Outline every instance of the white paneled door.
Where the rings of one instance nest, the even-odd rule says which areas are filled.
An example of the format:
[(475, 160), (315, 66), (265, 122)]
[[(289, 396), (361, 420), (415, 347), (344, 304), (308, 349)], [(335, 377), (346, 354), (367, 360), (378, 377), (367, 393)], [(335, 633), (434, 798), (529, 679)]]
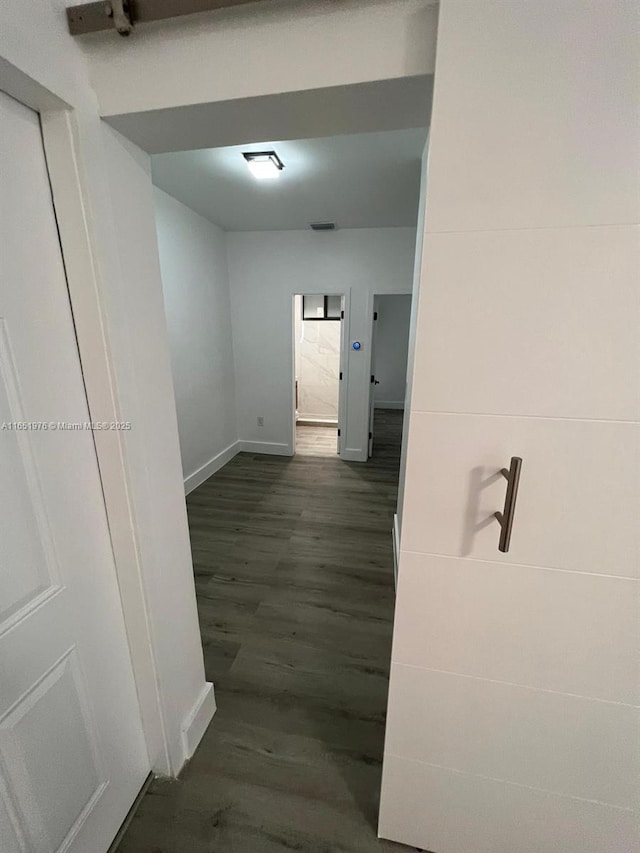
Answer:
[[(436, 853), (636, 853), (640, 848), (640, 258), (639, 204), (640, 7), (626, 0), (538, 0), (534, 2), (441, 0), (426, 196), (426, 212), (402, 521), (397, 599), (379, 828), (381, 836)], [(509, 552), (498, 549), (506, 482), (501, 473), (514, 455), (524, 459)]]
[(84, 429), (63, 429), (59, 424), (85, 424), (89, 418), (49, 185), (38, 115), (0, 92), (0, 514), (2, 529), (0, 541), (0, 846), (3, 853), (105, 853), (149, 771), (91, 431)]

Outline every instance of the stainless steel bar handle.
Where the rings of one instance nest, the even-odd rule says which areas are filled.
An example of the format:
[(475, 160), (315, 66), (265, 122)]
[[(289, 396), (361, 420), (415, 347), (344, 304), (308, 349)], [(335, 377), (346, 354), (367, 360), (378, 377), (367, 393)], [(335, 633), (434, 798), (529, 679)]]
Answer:
[(501, 531), (499, 543), (499, 551), (505, 553), (509, 551), (510, 542), (515, 512), (515, 508), (521, 471), (522, 465), (522, 459), (519, 457), (511, 457), (510, 466), (508, 470), (504, 468), (500, 470), (507, 481), (507, 487), (503, 512), (496, 512), (495, 515), (501, 527)]

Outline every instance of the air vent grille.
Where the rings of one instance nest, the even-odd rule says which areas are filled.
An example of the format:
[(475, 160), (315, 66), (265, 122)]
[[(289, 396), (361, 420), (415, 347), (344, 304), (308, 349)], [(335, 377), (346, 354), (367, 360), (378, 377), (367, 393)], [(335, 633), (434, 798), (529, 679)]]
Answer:
[(310, 228), (315, 231), (330, 231), (335, 230), (336, 226), (334, 222), (318, 222), (314, 223), (310, 223)]

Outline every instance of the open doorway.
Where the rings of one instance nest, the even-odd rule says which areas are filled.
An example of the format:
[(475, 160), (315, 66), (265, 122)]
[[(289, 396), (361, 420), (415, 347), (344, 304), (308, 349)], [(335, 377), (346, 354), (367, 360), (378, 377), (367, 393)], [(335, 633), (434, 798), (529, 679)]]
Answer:
[[(179, 787), (154, 783), (154, 792), (189, 802), (206, 775), (206, 813), (224, 813), (232, 838), (216, 823), (206, 838), (224, 848), (254, 849), (254, 826), (300, 849), (372, 849), (375, 842), (375, 796), (379, 788), (395, 590), (392, 531), (399, 477), (401, 430), (378, 420), (375, 455), (368, 460), (371, 308), (378, 293), (408, 294), (412, 286), (423, 130), (410, 129), (332, 138), (261, 142), (223, 149), (157, 155), (153, 160), (158, 240), (173, 372), (199, 618), (207, 679), (214, 683), (218, 712)], [(176, 821), (170, 808), (160, 822), (149, 797), (128, 832), (124, 850), (142, 851), (154, 832), (189, 838), (197, 812), (187, 808)], [(267, 815), (258, 813), (252, 789), (229, 807), (228, 791), (233, 779), (283, 792)], [(313, 811), (319, 790), (328, 797), (327, 819), (310, 828), (296, 798), (300, 787)], [(275, 151), (273, 179), (258, 180), (247, 166), (246, 153)], [(280, 749), (314, 756), (301, 783), (288, 760), (268, 768)], [(346, 807), (349, 825), (340, 841), (334, 828)], [(308, 227), (321, 221), (338, 223), (332, 229)], [(386, 358), (380, 360), (384, 388)]]
[(373, 301), (371, 344), (371, 369), (369, 399), (368, 459), (372, 457), (379, 432), (378, 427), (385, 425), (384, 434), (401, 431), (407, 387), (407, 370), (409, 350), (409, 338), (412, 298), (411, 293), (375, 294)]
[(340, 294), (298, 294), (294, 297), (293, 348), (294, 374), (294, 453), (317, 456), (331, 456), (340, 453), (341, 435), (340, 425), (342, 404), (344, 297)]

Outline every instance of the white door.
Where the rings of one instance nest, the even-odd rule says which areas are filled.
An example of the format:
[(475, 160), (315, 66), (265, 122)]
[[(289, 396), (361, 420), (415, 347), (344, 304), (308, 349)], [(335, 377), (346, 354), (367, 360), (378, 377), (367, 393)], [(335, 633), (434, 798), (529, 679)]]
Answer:
[(340, 327), (340, 349), (339, 378), (338, 403), (337, 455), (341, 454), (345, 436), (343, 432), (344, 413), (346, 410), (346, 395), (347, 391), (346, 368), (349, 359), (346, 356), (347, 338), (346, 329), (348, 320), (345, 319), (346, 303), (345, 295), (341, 296)]
[[(638, 5), (621, 0), (587, 3), (564, 0), (472, 2), (468, 0), (440, 0), (423, 249), (380, 819), (381, 836), (437, 853), (636, 853), (640, 848), (638, 802), (640, 771), (640, 279), (638, 120)], [(501, 472), (515, 455), (524, 459), (509, 552), (498, 549), (506, 484)]]
[[(149, 771), (91, 431), (52, 429), (52, 422), (83, 423), (89, 419), (37, 114), (0, 92), (0, 510), (3, 530), (0, 540), (0, 836), (2, 853), (105, 853)], [(23, 423), (46, 424), (48, 429), (10, 428)]]
[(373, 455), (374, 437), (375, 403), (375, 391), (376, 385), (380, 383), (376, 378), (376, 335), (378, 315), (376, 296), (374, 299), (374, 308), (372, 318), (372, 322), (370, 344), (370, 375), (369, 398), (369, 417), (368, 446), (367, 455), (369, 459)]

